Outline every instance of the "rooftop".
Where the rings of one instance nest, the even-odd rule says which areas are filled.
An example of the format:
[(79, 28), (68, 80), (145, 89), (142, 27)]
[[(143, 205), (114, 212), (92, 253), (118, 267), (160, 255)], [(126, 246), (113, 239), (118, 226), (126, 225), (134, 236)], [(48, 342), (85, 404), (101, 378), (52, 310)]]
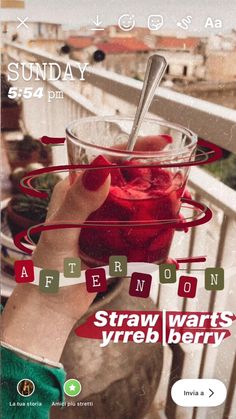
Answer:
[(193, 37), (182, 38), (172, 37), (158, 37), (156, 45), (158, 49), (194, 49), (200, 44), (201, 40), (201, 38)]
[(151, 48), (142, 41), (134, 37), (125, 37), (121, 38), (117, 37), (109, 38), (107, 40), (103, 40), (99, 41), (93, 37), (84, 37), (70, 36), (67, 40), (67, 44), (71, 47), (75, 49), (81, 49), (86, 48), (92, 45), (98, 46), (97, 48), (102, 50), (106, 53), (116, 54), (117, 53), (141, 52), (151, 51)]
[(128, 52), (144, 52), (149, 51), (152, 49), (142, 41), (134, 37), (130, 37), (124, 38), (115, 37), (109, 39), (108, 42), (102, 42), (97, 44), (98, 48), (103, 50), (106, 53), (114, 53), (112, 54), (123, 52), (123, 53)]
[(69, 46), (75, 49), (82, 49), (90, 46), (93, 45), (94, 41), (94, 38), (92, 37), (85, 37), (69, 36), (71, 37), (67, 38), (67, 41), (66, 41)]

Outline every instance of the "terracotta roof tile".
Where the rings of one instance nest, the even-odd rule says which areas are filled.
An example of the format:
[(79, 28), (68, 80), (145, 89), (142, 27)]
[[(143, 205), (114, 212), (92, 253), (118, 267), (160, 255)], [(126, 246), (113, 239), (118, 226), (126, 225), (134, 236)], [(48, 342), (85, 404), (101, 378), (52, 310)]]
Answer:
[(151, 49), (142, 41), (138, 40), (138, 39), (133, 37), (129, 37), (123, 38), (116, 37), (114, 38), (109, 38), (108, 42), (105, 42), (97, 43), (97, 47), (102, 50), (106, 53), (110, 53), (141, 52), (150, 51)]
[(156, 47), (159, 49), (195, 49), (199, 44), (201, 40), (201, 38), (190, 37), (186, 38), (166, 37), (158, 37), (156, 44)]
[(82, 49), (90, 46), (93, 45), (94, 41), (93, 37), (81, 37), (71, 36), (67, 39), (66, 43), (71, 47), (77, 49)]

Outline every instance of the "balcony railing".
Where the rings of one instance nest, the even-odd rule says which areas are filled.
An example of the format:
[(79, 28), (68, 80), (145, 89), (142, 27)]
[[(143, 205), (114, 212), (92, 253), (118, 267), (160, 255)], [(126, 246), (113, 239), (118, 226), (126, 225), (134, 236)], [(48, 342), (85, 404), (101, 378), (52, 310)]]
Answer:
[[(204, 263), (188, 267), (188, 272), (192, 272), (198, 277), (198, 296), (195, 300), (177, 298), (177, 288), (174, 284), (159, 286), (153, 298), (161, 309), (193, 311), (213, 311), (233, 310), (236, 291), (236, 263), (236, 192), (231, 189), (201, 169), (192, 167), (189, 184), (196, 199), (206, 203), (214, 211), (213, 219), (207, 224), (191, 230), (190, 234), (177, 233), (170, 253), (175, 257), (185, 257), (195, 255), (207, 255), (207, 267), (222, 266), (225, 270), (225, 288), (223, 292), (209, 292), (204, 289)], [(189, 419), (224, 418), (234, 417), (236, 409), (236, 396), (234, 388), (236, 373), (236, 357), (234, 337), (236, 330), (232, 326), (232, 337), (226, 340), (216, 349), (206, 345), (176, 345), (172, 348), (166, 347), (164, 354), (164, 367), (160, 385), (149, 418)], [(86, 81), (67, 82), (63, 81), (31, 81), (30, 87), (44, 87), (44, 99), (33, 98), (24, 100), (24, 118), (27, 129), (33, 136), (38, 137), (43, 135), (64, 136), (65, 126), (73, 120), (92, 115), (121, 113), (132, 116), (140, 93), (141, 83), (126, 77), (97, 68), (89, 68), (86, 74)], [(149, 112), (166, 120), (184, 125), (196, 132), (200, 137), (208, 140), (232, 152), (236, 152), (236, 112), (221, 106), (171, 91), (165, 88), (159, 88)], [(170, 387), (177, 379), (193, 377), (206, 378), (217, 378), (223, 381), (229, 390), (224, 404), (216, 408), (183, 408), (174, 404), (170, 395)], [(30, 49), (21, 45), (7, 43), (5, 52), (7, 61), (26, 62), (57, 62), (63, 70), (69, 60), (57, 56), (53, 56), (40, 50)], [(66, 153), (61, 146), (54, 150), (54, 164), (66, 164)], [(48, 92), (63, 91), (63, 100), (57, 99), (48, 102)], [(21, 79), (14, 83), (22, 88), (30, 85)], [(69, 61), (76, 75), (76, 62)]]

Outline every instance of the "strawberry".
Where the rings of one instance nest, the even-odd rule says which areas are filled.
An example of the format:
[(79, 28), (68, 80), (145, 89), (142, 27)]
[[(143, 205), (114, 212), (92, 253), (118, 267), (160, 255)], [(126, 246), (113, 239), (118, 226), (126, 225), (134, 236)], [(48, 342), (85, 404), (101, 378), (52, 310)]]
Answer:
[(172, 176), (171, 173), (164, 169), (153, 166), (151, 169), (152, 179), (152, 184), (154, 188), (164, 190), (168, 189), (171, 185), (172, 180)]
[(138, 165), (142, 165), (142, 162), (140, 162), (137, 160), (129, 160), (125, 162), (121, 164), (123, 164), (127, 165), (127, 170), (126, 168), (122, 168), (122, 173), (124, 177), (128, 182), (138, 178), (142, 180), (150, 180), (151, 176), (151, 173), (149, 168), (143, 167), (137, 167)]
[(152, 152), (159, 151), (165, 149), (165, 147), (173, 142), (173, 138), (169, 135), (165, 134), (162, 134), (158, 135), (152, 135), (143, 137), (139, 137), (137, 140), (135, 148), (136, 151), (154, 151)]

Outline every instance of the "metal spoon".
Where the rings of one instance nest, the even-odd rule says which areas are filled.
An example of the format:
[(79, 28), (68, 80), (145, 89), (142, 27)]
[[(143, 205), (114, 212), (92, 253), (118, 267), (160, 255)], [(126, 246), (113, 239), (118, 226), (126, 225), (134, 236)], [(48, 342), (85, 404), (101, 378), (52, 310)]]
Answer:
[(167, 63), (164, 57), (157, 54), (153, 54), (155, 55), (150, 56), (148, 60), (142, 89), (132, 128), (131, 133), (128, 140), (127, 147), (127, 151), (132, 151), (134, 148), (138, 134), (139, 129), (141, 125), (145, 115), (149, 108), (156, 90), (156, 89), (160, 82), (167, 67)]

